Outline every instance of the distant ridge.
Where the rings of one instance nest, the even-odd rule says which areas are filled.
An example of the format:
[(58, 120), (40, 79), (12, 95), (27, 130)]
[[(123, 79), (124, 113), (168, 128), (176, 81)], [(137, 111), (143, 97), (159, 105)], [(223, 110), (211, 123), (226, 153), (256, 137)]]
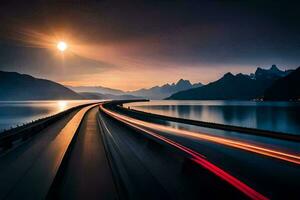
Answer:
[(44, 79), (39, 79), (25, 74), (21, 74), (14, 72), (8, 72), (0, 71), (0, 100), (3, 101), (26, 100), (47, 100), (70, 99), (83, 99), (83, 97), (71, 90), (67, 88), (62, 85), (52, 81)]
[(70, 86), (65, 86), (79, 93), (98, 93), (102, 95), (115, 95), (115, 97), (122, 95), (130, 95), (127, 97), (133, 98), (137, 97), (141, 98), (154, 99), (163, 99), (167, 97), (176, 92), (203, 86), (201, 83), (191, 84), (189, 80), (180, 79), (177, 83), (168, 84), (170, 83), (168, 83), (161, 86), (156, 86), (146, 89), (141, 89), (133, 91), (125, 91), (99, 86), (80, 86), (76, 87)]
[(78, 93), (82, 96), (87, 99), (100, 100), (108, 99), (117, 100), (127, 100), (136, 99), (140, 99), (142, 98), (131, 95), (125, 95), (127, 94), (121, 95), (105, 94), (98, 93), (82, 92), (83, 93)]
[(163, 99), (169, 96), (174, 93), (181, 91), (199, 87), (203, 86), (203, 84), (201, 83), (191, 84), (189, 80), (180, 79), (177, 83), (167, 84), (161, 86), (157, 86), (147, 89), (142, 89), (130, 92), (127, 93), (135, 96), (139, 96), (151, 99)]
[(174, 94), (166, 99), (183, 100), (245, 100), (254, 99), (263, 96), (265, 90), (273, 84), (277, 80), (288, 75), (293, 70), (285, 71), (279, 70), (276, 65), (272, 65), (270, 69), (257, 68), (255, 74), (248, 75), (239, 73), (240, 74), (234, 75), (231, 73), (226, 73), (223, 77), (216, 81), (210, 83), (202, 87), (183, 91)]
[(64, 86), (78, 93), (86, 92), (91, 93), (109, 94), (116, 95), (123, 95), (127, 93), (121, 90), (115, 89), (114, 89), (106, 87), (98, 86)]

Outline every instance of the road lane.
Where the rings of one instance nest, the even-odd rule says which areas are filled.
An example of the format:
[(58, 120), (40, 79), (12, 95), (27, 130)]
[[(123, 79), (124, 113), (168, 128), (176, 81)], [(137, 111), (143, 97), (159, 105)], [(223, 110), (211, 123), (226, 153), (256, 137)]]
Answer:
[(35, 161), (40, 155), (44, 150), (54, 139), (59, 133), (74, 116), (79, 110), (76, 110), (66, 116), (65, 117), (44, 129), (33, 137), (15, 148), (11, 150), (0, 156), (0, 199), (2, 199), (11, 191), (13, 187), (18, 181), (30, 168)]
[[(213, 143), (208, 140), (202, 140), (196, 137), (189, 137), (185, 134), (176, 134), (178, 130), (175, 131), (175, 134), (170, 131), (163, 130), (155, 131), (155, 132), (181, 144), (189, 147), (206, 156), (211, 161), (231, 173), (231, 174), (247, 183), (273, 199), (280, 199), (284, 198), (295, 199), (299, 199), (298, 189), (300, 185), (298, 181), (300, 177), (299, 165), (270, 158), (265, 155), (251, 153), (233, 147), (222, 145), (218, 143)], [(148, 130), (154, 131), (155, 129), (152, 125)], [(142, 127), (145, 128), (144, 123), (142, 123)]]
[(103, 145), (100, 129), (99, 129), (97, 120), (98, 106), (89, 111), (84, 118), (71, 149), (70, 154), (66, 162), (66, 166), (64, 167), (62, 175), (56, 183), (55, 188), (51, 195), (51, 199), (90, 199), (88, 200), (97, 199), (118, 199), (118, 195), (113, 180), (112, 174), (106, 155)]
[[(61, 130), (56, 130), (59, 132), (54, 132), (49, 138), (45, 137), (46, 142), (41, 142), (40, 138), (37, 143), (39, 148), (33, 148), (36, 146), (30, 146), (27, 151), (22, 151), (18, 154), (12, 154), (12, 164), (14, 168), (10, 169), (3, 158), (3, 166), (6, 166), (7, 171), (1, 171), (0, 173), (4, 176), (3, 183), (5, 186), (5, 180), (11, 180), (9, 186), (10, 187), (4, 187), (5, 189), (4, 193), (1, 193), (2, 197), (6, 199), (44, 199), (50, 187), (68, 147), (76, 131), (80, 124), (81, 120), (86, 112), (95, 105), (91, 105), (83, 108), (75, 114)], [(34, 153), (34, 158), (29, 154)], [(44, 135), (48, 135), (47, 130)]]
[(163, 186), (158, 182), (157, 178), (153, 176), (152, 172), (146, 166), (145, 161), (150, 160), (151, 154), (146, 154), (144, 150), (145, 144), (133, 137), (132, 136), (129, 130), (117, 123), (117, 124), (113, 121), (102, 115), (99, 116), (99, 117), (102, 128), (104, 132), (104, 140), (106, 144), (106, 149), (111, 156), (110, 158), (112, 169), (115, 173), (114, 176), (119, 187), (118, 189), (121, 193), (120, 195), (122, 199), (170, 199)]
[[(194, 169), (194, 164), (190, 164), (190, 161), (185, 159), (173, 149), (167, 148), (165, 146), (148, 139), (132, 129), (127, 127), (115, 120), (108, 117), (104, 114), (101, 114), (101, 122), (104, 123), (106, 140), (109, 143), (107, 151), (109, 151), (114, 159), (113, 166), (117, 166), (118, 174), (127, 193), (127, 199), (197, 199), (201, 198), (206, 199), (220, 199), (224, 198), (237, 199), (245, 199), (245, 195), (241, 192), (230, 186), (227, 183), (206, 170), (200, 168)], [(253, 193), (257, 199), (266, 199), (254, 193)]]

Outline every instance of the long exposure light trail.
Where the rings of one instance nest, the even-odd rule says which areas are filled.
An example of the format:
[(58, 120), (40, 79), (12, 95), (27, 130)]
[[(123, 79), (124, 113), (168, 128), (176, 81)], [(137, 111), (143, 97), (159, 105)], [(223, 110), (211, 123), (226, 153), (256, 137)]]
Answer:
[(231, 185), (246, 195), (251, 199), (260, 200), (267, 200), (268, 198), (261, 194), (233, 176), (228, 173), (217, 166), (206, 160), (204, 156), (184, 146), (165, 137), (148, 130), (128, 121), (127, 117), (110, 111), (106, 109), (101, 105), (100, 104), (100, 108), (107, 114), (118, 120), (123, 122), (129, 125), (150, 135), (158, 139), (163, 141), (172, 146), (186, 153), (191, 156), (191, 160), (200, 165)]
[(176, 134), (184, 136), (192, 137), (197, 139), (204, 140), (236, 148), (270, 157), (282, 160), (296, 164), (300, 165), (300, 156), (287, 153), (276, 150), (274, 150), (259, 146), (231, 139), (223, 138), (215, 136), (213, 136), (198, 132), (194, 132), (186, 130), (181, 130), (166, 126), (152, 123), (136, 119), (113, 112), (106, 109), (102, 106), (102, 110), (104, 110), (128, 122), (154, 130), (169, 132), (173, 134)]

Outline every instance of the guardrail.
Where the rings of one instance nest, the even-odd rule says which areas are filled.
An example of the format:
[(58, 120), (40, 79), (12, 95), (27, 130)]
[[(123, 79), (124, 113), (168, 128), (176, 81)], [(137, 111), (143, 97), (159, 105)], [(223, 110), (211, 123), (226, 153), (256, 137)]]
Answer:
[[(162, 115), (151, 113), (140, 111), (133, 109), (129, 109), (122, 106), (123, 102), (118, 104), (117, 102), (113, 104), (108, 104), (108, 107), (109, 106), (115, 110), (134, 117), (144, 120), (148, 118), (149, 119), (154, 119), (158, 120), (174, 122), (203, 127), (228, 131), (234, 131), (243, 134), (253, 135), (267, 137), (271, 138), (291, 141), (296, 142), (300, 142), (300, 135), (281, 132), (277, 132), (273, 131), (258, 129), (245, 127), (230, 125), (216, 123), (200, 121), (196, 120), (180, 118)], [(127, 102), (125, 103), (129, 103), (131, 102)], [(135, 101), (130, 101), (133, 102)]]
[(93, 104), (94, 103), (87, 103), (89, 104), (85, 104), (73, 107), (64, 111), (48, 117), (42, 118), (30, 123), (26, 124), (22, 126), (11, 129), (0, 133), (0, 150), (3, 151), (12, 147), (14, 143), (14, 142), (19, 141), (19, 140), (24, 141), (41, 131), (43, 129), (50, 125), (59, 120), (63, 117), (72, 112), (83, 107)]

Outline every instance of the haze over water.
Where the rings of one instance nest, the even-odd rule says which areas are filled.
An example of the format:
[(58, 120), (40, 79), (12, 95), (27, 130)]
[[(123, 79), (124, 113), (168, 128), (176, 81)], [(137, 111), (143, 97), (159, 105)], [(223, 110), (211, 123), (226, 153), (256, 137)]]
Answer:
[(274, 131), (291, 133), (296, 134), (300, 134), (300, 103), (290, 102), (264, 102), (242, 101), (152, 101), (148, 102), (143, 102), (128, 104), (125, 106), (129, 106), (134, 109), (159, 114), (202, 121), (227, 124), (262, 129)]

